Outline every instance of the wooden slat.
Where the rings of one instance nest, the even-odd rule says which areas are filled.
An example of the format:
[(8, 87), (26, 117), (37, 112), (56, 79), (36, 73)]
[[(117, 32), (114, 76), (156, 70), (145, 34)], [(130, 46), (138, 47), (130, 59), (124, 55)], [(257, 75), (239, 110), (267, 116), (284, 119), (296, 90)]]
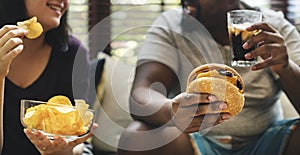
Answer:
[[(110, 35), (111, 37), (111, 23), (108, 21), (111, 19), (107, 18), (111, 14), (110, 7), (111, 5), (110, 0), (90, 0), (89, 3), (90, 10), (89, 13), (89, 30), (92, 30), (92, 33), (89, 33), (89, 45), (90, 49), (91, 57), (96, 57), (98, 53), (99, 52), (104, 51), (104, 52), (109, 54), (110, 52), (111, 47), (106, 43), (111, 40)], [(102, 20), (106, 20), (105, 24), (100, 22), (104, 21)], [(96, 26), (97, 28), (94, 27)]]

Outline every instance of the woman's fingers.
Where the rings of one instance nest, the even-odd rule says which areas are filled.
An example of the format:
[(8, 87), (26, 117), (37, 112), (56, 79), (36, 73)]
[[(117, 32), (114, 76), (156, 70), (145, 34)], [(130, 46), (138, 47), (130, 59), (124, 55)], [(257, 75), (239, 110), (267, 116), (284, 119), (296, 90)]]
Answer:
[(84, 142), (93, 135), (93, 131), (99, 126), (95, 123), (94, 125), (93, 123), (92, 131), (90, 132), (86, 135), (84, 137), (78, 138), (76, 140), (68, 142), (61, 137), (60, 135), (56, 135), (53, 140), (49, 140), (44, 134), (37, 130), (25, 129), (24, 128), (24, 132), (25, 134), (28, 138), (35, 146), (41, 153), (52, 154), (50, 153), (65, 152), (69, 152), (76, 146)]
[(0, 65), (0, 76), (2, 77), (7, 75), (9, 71), (9, 67), (13, 59), (22, 52), (24, 47), (22, 38), (26, 35), (27, 31), (17, 27), (18, 26), (12, 25), (4, 25), (0, 30), (0, 56), (1, 60)]
[(30, 129), (24, 129), (24, 132), (25, 134), (28, 138), (35, 146), (35, 147), (41, 151), (45, 151), (45, 150), (48, 146), (48, 150), (50, 145), (51, 147), (51, 144), (49, 140), (48, 140), (46, 136), (43, 135), (40, 131), (36, 130), (34, 131)]
[(84, 142), (91, 137), (92, 137), (94, 132), (98, 126), (98, 124), (96, 123), (94, 123), (92, 129), (88, 134), (83, 137), (77, 139), (73, 141), (69, 142), (70, 143), (74, 146), (78, 145), (79, 144)]
[(18, 55), (23, 49), (23, 42), (22, 38), (26, 33), (26, 31), (16, 27), (17, 26), (10, 25), (6, 25), (0, 29), (0, 57), (4, 60), (10, 61)]
[(8, 31), (16, 29), (19, 29), (19, 27), (15, 25), (6, 25), (1, 28), (0, 29), (0, 38), (2, 38)]
[(1, 48), (12, 38), (17, 38), (15, 37), (22, 38), (29, 32), (25, 30), (20, 28), (15, 27), (10, 25), (10, 26), (7, 25), (5, 26), (4, 27), (0, 29), (0, 48)]
[(3, 57), (3, 60), (9, 60), (9, 61), (16, 57), (17, 55), (21, 53), (24, 47), (23, 45), (23, 41), (19, 38), (12, 38), (7, 42), (8, 43), (4, 45), (3, 48), (0, 49), (1, 53), (0, 51), (0, 57)]

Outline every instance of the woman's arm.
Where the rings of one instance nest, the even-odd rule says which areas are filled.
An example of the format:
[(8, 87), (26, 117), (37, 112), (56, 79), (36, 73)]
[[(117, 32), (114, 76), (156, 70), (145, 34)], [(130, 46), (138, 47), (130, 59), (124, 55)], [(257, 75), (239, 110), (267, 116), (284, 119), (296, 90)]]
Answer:
[(3, 142), (3, 117), (4, 97), (4, 92), (5, 78), (7, 75), (9, 71), (9, 67), (11, 63), (16, 56), (20, 54), (23, 49), (23, 42), (21, 38), (26, 34), (29, 33), (26, 31), (21, 29), (14, 25), (5, 25), (7, 26), (3, 26), (0, 30), (0, 82), (0, 153), (2, 152)]
[(5, 78), (2, 78), (0, 81), (0, 153), (2, 152), (3, 144), (3, 115), (4, 99), (4, 82)]

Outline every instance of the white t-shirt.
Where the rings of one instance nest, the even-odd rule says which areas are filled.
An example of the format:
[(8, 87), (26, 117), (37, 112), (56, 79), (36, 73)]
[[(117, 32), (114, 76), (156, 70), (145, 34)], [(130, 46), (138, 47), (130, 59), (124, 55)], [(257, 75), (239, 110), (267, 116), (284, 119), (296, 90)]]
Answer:
[[(138, 59), (138, 65), (146, 61), (155, 61), (160, 62), (171, 68), (176, 74), (180, 81), (180, 88), (174, 88), (172, 97), (177, 94), (185, 91), (187, 78), (190, 72), (196, 67), (200, 65), (213, 62), (218, 63), (223, 63), (229, 65), (231, 58), (231, 54), (228, 46), (222, 46), (215, 42), (203, 25), (190, 16), (184, 14), (180, 9), (166, 11), (158, 17), (149, 30), (146, 40), (140, 52)], [(225, 122), (214, 127), (209, 131), (208, 135), (254, 136), (260, 134), (266, 130), (272, 123), (283, 118), (279, 97), (282, 91), (278, 82), (278, 76), (269, 69), (265, 69), (257, 71), (252, 71), (248, 68), (234, 68), (240, 73), (244, 80), (245, 84), (245, 105), (241, 113)], [(300, 37), (295, 27), (285, 20), (282, 13), (269, 10), (262, 10), (264, 16), (263, 20), (271, 25), (278, 30), (285, 39), (287, 45), (290, 58), (300, 66)]]

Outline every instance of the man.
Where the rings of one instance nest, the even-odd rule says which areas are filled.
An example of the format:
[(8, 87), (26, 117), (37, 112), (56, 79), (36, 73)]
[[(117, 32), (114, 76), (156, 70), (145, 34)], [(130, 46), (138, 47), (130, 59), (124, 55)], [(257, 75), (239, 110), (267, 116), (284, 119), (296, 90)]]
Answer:
[(263, 22), (250, 26), (246, 30), (262, 30), (259, 34), (252, 37), (242, 47), (248, 49), (259, 43), (258, 48), (245, 55), (246, 60), (256, 57), (261, 60), (250, 68), (235, 68), (242, 76), (245, 82), (245, 105), (243, 111), (232, 119), (228, 113), (214, 114), (219, 111), (228, 107), (225, 102), (216, 100), (213, 95), (205, 94), (186, 94), (185, 91), (187, 78), (192, 69), (200, 65), (213, 62), (222, 63), (229, 65), (231, 58), (226, 19), (226, 13), (231, 10), (240, 9), (253, 9), (238, 0), (189, 0), (182, 2), (184, 9), (168, 11), (162, 14), (154, 23), (148, 33), (146, 41), (140, 53), (136, 70), (136, 74), (131, 94), (130, 103), (132, 116), (136, 121), (130, 125), (120, 139), (119, 148), (119, 154), (201, 154), (295, 154), (300, 152), (296, 145), (300, 139), (295, 136), (300, 134), (299, 119), (283, 120), (279, 97), (282, 90), (286, 93), (299, 113), (300, 107), (300, 97), (297, 93), (297, 87), (300, 83), (300, 37), (296, 29), (285, 19), (281, 13), (269, 10), (260, 10), (263, 14), (264, 18)]

